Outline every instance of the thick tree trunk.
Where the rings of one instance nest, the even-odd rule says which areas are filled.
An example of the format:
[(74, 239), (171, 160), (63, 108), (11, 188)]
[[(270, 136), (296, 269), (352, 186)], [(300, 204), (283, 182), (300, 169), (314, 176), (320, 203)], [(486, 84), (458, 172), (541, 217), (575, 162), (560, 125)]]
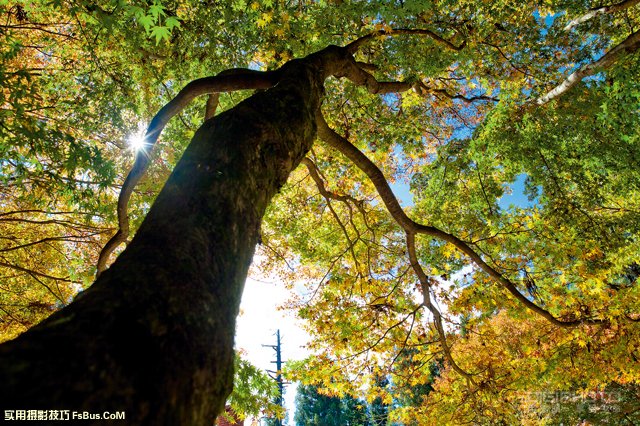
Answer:
[(132, 242), (110, 269), (70, 305), (15, 340), (0, 346), (0, 410), (65, 410), (94, 413), (125, 411), (126, 424), (165, 425), (211, 425), (232, 388), (233, 348), (235, 322), (245, 278), (259, 237), (260, 222), (268, 203), (309, 149), (315, 137), (314, 115), (319, 107), (323, 81), (330, 71), (326, 52), (284, 66), (280, 81), (274, 88), (256, 94), (233, 109), (205, 123), (198, 131)]

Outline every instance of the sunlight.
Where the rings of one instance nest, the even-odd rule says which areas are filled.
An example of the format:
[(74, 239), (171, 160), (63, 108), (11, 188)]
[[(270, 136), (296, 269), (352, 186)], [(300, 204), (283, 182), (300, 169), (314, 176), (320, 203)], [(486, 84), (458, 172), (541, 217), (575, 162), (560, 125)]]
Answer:
[(139, 126), (136, 132), (128, 136), (127, 141), (128, 145), (134, 152), (138, 152), (145, 149), (148, 144), (145, 137), (146, 135), (146, 128), (143, 126)]

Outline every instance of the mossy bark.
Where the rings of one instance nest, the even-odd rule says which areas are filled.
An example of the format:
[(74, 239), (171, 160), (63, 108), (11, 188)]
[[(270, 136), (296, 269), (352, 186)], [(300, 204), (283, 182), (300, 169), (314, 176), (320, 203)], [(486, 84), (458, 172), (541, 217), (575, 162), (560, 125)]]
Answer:
[(310, 148), (316, 133), (314, 114), (319, 107), (323, 81), (327, 74), (322, 60), (300, 60), (283, 68), (281, 80), (274, 88), (256, 94), (236, 107), (206, 122), (198, 131), (131, 243), (112, 266), (85, 292), (71, 304), (15, 340), (0, 346), (0, 409), (71, 410), (94, 413), (125, 411), (126, 424), (164, 425), (211, 425), (232, 388), (234, 330), (243, 286), (259, 235), (260, 222), (268, 203)]

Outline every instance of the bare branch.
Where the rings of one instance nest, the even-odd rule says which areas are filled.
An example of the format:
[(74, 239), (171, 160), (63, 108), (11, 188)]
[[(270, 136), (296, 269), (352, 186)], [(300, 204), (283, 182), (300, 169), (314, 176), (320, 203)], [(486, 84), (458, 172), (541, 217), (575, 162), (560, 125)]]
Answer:
[(271, 87), (277, 82), (278, 71), (263, 72), (246, 69), (230, 69), (212, 77), (207, 77), (192, 81), (188, 84), (168, 103), (156, 114), (149, 125), (144, 139), (146, 150), (140, 150), (137, 154), (135, 162), (124, 182), (119, 196), (117, 210), (118, 215), (119, 229), (116, 233), (107, 243), (100, 254), (97, 265), (97, 276), (105, 270), (110, 254), (122, 243), (127, 239), (129, 234), (128, 203), (134, 188), (144, 174), (150, 162), (149, 152), (153, 147), (163, 129), (170, 119), (184, 109), (192, 100), (200, 95), (248, 89), (265, 89)]
[(595, 8), (590, 9), (590, 11), (583, 15), (570, 21), (564, 28), (565, 31), (569, 31), (576, 26), (593, 18), (601, 14), (615, 13), (620, 11), (634, 6), (640, 2), (640, 0), (625, 0), (621, 2), (613, 5), (606, 6), (602, 6)]
[(544, 95), (535, 100), (536, 105), (542, 105), (563, 94), (584, 78), (595, 73), (600, 70), (606, 69), (610, 67), (625, 55), (635, 52), (640, 46), (640, 31), (636, 31), (619, 44), (613, 48), (598, 60), (594, 62), (586, 64), (570, 75), (561, 83)]

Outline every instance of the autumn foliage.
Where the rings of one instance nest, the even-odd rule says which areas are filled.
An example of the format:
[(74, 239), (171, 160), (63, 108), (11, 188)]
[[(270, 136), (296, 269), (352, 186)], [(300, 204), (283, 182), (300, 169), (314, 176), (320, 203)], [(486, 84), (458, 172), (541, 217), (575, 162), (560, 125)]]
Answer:
[[(204, 117), (233, 109), (254, 90), (274, 86), (289, 62), (336, 44), (347, 64), (325, 81), (322, 106), (315, 119), (317, 140), (267, 210), (261, 226), (260, 269), (277, 274), (299, 293), (287, 306), (303, 319), (312, 338), (313, 357), (290, 365), (290, 376), (336, 394), (381, 401), (389, 407), (389, 419), (400, 424), (555, 424), (559, 422), (638, 420), (640, 375), (640, 173), (640, 54), (640, 9), (636, 0), (607, 5), (589, 1), (401, 1), (379, 2), (236, 0), (225, 2), (169, 0), (80, 2), (0, 2), (0, 340), (10, 340), (65, 305), (93, 282), (100, 251), (117, 230), (127, 229), (104, 257), (105, 267), (139, 226)], [(216, 95), (177, 102), (190, 81), (214, 75), (199, 93)], [(146, 132), (155, 144), (136, 154), (127, 144), (132, 134)], [(134, 163), (135, 183), (123, 184)]]

